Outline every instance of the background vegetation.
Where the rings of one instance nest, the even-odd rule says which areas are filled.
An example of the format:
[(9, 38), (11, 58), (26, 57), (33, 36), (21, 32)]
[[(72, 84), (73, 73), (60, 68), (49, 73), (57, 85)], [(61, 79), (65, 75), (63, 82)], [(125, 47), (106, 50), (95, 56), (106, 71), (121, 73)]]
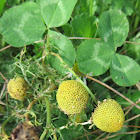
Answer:
[[(26, 120), (30, 120), (33, 124), (39, 128), (38, 133), (40, 139), (70, 140), (77, 139), (83, 140), (98, 139), (110, 139), (117, 140), (121, 139), (134, 140), (140, 139), (140, 90), (140, 66), (139, 68), (140, 60), (140, 1), (136, 0), (77, 0), (58, 1), (40, 0), (1, 0), (0, 3), (0, 63), (0, 87), (1, 91), (0, 96), (0, 137), (7, 139), (15, 127), (20, 123)], [(59, 110), (56, 99), (56, 95), (59, 84), (63, 81), (69, 79), (75, 79), (79, 80), (79, 77), (86, 84), (93, 94), (91, 94), (86, 110), (81, 113), (79, 118), (69, 119), (71, 118)], [(102, 131), (88, 123), (92, 113), (97, 105), (95, 100), (102, 101), (107, 98), (112, 98), (119, 102), (125, 113), (125, 122), (123, 128), (119, 131), (115, 133), (108, 133)], [(11, 98), (7, 91), (7, 84), (9, 80), (18, 76), (23, 77), (30, 86), (27, 97), (22, 102)]]

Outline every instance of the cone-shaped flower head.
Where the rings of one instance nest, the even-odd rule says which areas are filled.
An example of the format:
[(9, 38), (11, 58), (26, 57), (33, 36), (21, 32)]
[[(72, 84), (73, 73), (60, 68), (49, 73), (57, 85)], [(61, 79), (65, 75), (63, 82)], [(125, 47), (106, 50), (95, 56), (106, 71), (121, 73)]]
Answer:
[(20, 100), (24, 99), (27, 94), (26, 92), (28, 88), (28, 84), (27, 83), (23, 78), (19, 77), (15, 78), (14, 78), (10, 80), (7, 86), (8, 90), (9, 93), (11, 97), (15, 99)]
[(115, 100), (111, 99), (106, 99), (101, 103), (100, 103), (96, 109), (95, 109), (93, 114), (92, 115), (93, 122), (96, 126), (97, 127), (103, 131), (110, 132), (115, 132), (119, 131), (122, 127), (125, 119), (124, 114), (124, 113), (121, 107)]
[(66, 80), (68, 81), (63, 81), (60, 86), (59, 85), (58, 91), (56, 96), (59, 107), (63, 112), (64, 110), (64, 113), (69, 114), (76, 114), (81, 113), (82, 110), (86, 107), (89, 97), (88, 91), (85, 88), (81, 83), (75, 80)]

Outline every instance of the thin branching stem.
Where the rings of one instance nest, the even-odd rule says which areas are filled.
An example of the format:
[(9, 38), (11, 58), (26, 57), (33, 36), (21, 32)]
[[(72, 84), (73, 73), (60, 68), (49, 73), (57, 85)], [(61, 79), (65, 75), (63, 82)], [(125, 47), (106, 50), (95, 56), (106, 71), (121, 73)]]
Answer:
[[(91, 132), (86, 135), (90, 135), (102, 132), (102, 131), (98, 129), (96, 130)], [(84, 135), (74, 138), (76, 139), (80, 139), (86, 136)], [(105, 131), (104, 133), (106, 133)]]
[(129, 127), (140, 128), (140, 126), (130, 125), (123, 125), (123, 127)]
[(140, 105), (139, 107), (136, 103), (133, 102), (128, 98), (113, 88), (106, 84), (94, 78), (83, 74), (84, 76), (100, 84), (104, 86), (110, 90), (117, 94), (126, 100), (139, 109), (140, 109)]
[(9, 48), (13, 46), (9, 45), (5, 47), (1, 49), (0, 48), (0, 52)]
[(0, 71), (1, 78), (2, 77), (3, 78), (5, 82), (4, 83), (2, 90), (1, 89), (0, 99), (0, 101), (6, 88), (6, 86), (8, 82), (8, 81)]
[(104, 132), (95, 139), (98, 140), (102, 137), (104, 137), (102, 136), (106, 134), (106, 132)]
[(140, 117), (140, 114), (136, 115), (125, 121), (125, 123), (135, 119), (139, 117)]
[[(99, 38), (93, 38), (81, 37), (68, 37), (69, 39), (74, 40), (87, 40), (91, 39), (102, 40)], [(132, 44), (136, 44), (140, 45), (140, 43), (128, 41), (125, 41), (125, 43)]]
[[(137, 131), (125, 132), (115, 134), (108, 137), (108, 139), (111, 138), (118, 136), (118, 135), (131, 134), (139, 133), (140, 131), (140, 130)], [(101, 140), (103, 140), (102, 138)]]
[[(129, 109), (125, 112), (125, 116), (129, 113), (134, 106), (135, 105), (131, 105)], [(140, 98), (136, 103), (137, 105), (140, 101)]]

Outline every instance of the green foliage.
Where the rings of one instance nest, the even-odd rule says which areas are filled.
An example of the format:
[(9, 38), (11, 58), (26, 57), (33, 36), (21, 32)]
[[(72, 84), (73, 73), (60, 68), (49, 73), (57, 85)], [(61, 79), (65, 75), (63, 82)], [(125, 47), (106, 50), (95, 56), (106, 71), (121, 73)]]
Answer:
[[(136, 118), (131, 121), (126, 122), (121, 130), (112, 134), (105, 133), (99, 130), (94, 126), (89, 129), (90, 125), (90, 118), (95, 107), (97, 101), (102, 101), (108, 98), (113, 98), (123, 106), (121, 107), (130, 110), (125, 118), (127, 120), (139, 114), (139, 109), (134, 106), (131, 109), (131, 103), (126, 100), (126, 97), (140, 106), (138, 102), (140, 93), (140, 45), (140, 36), (139, 27), (140, 19), (139, 15), (140, 11), (140, 1), (134, 0), (61, 0), (0, 0), (0, 59), (0, 115), (0, 137), (8, 138), (13, 130), (19, 123), (29, 119), (35, 125), (40, 129), (39, 134), (40, 140), (47, 139), (70, 140), (77, 139), (81, 140), (92, 139), (103, 138), (115, 140), (124, 139), (135, 140), (140, 138), (138, 127), (140, 119)], [(77, 80), (82, 83), (91, 95), (84, 113), (80, 117), (84, 120), (79, 124), (74, 120), (70, 120), (70, 118), (59, 109), (56, 99), (57, 87), (65, 80)], [(18, 101), (11, 98), (7, 92), (7, 82), (16, 76), (24, 78), (30, 87), (27, 93), (27, 98), (23, 101)], [(103, 82), (123, 94), (124, 98), (110, 91), (108, 86), (104, 86)], [(75, 74), (72, 67), (76, 64), (80, 74)], [(99, 81), (93, 81), (92, 77), (88, 78), (83, 74), (92, 76)]]
[(76, 16), (75, 17), (72, 21), (71, 25), (72, 24), (73, 31), (75, 36), (88, 37), (94, 37), (96, 30), (96, 26), (95, 22), (96, 24), (95, 19), (97, 19), (93, 16), (89, 16), (88, 14), (84, 13), (84, 14)]
[[(41, 16), (39, 9), (39, 8), (36, 3), (30, 2), (26, 3), (25, 3), (20, 6), (14, 7), (6, 11), (0, 21), (0, 32), (5, 38), (7, 42), (8, 43), (16, 47), (23, 47), (24, 45), (28, 45), (33, 43), (37, 40), (41, 39), (42, 36), (44, 31), (45, 31), (45, 27), (42, 21)], [(28, 12), (27, 10), (28, 8)]]
[(117, 84), (121, 86), (130, 86), (135, 84), (139, 81), (140, 73), (140, 67), (134, 60), (127, 56), (119, 55), (121, 54), (116, 54), (113, 58), (111, 64), (110, 72), (113, 80)]
[(4, 9), (5, 4), (6, 0), (1, 0), (0, 3), (0, 15), (1, 15)]
[[(50, 43), (54, 45), (53, 49), (52, 47), (52, 52), (54, 52), (60, 55), (61, 58), (66, 62), (69, 67), (72, 67), (74, 65), (75, 59), (75, 50), (70, 40), (65, 36), (61, 34), (50, 30), (48, 33), (50, 36)], [(56, 56), (49, 56), (49, 62), (51, 65), (53, 67), (61, 73), (65, 75), (67, 70), (66, 69), (64, 65), (63, 67), (63, 63), (62, 65), (60, 61)]]
[(109, 68), (111, 59), (113, 55), (114, 52), (103, 42), (98, 40), (87, 40), (83, 42), (82, 42), (78, 48), (77, 51), (77, 59), (79, 70), (85, 74), (92, 73), (93, 76), (97, 76), (102, 74)]
[(104, 12), (101, 16), (99, 22), (99, 27), (98, 31), (100, 36), (102, 40), (104, 40), (106, 44), (114, 50), (116, 50), (116, 47), (120, 47), (124, 42), (128, 34), (129, 28), (129, 24), (127, 19), (125, 15), (126, 14), (124, 14), (119, 10), (115, 10), (117, 9), (113, 10), (112, 10)]
[(133, 6), (130, 0), (119, 0), (117, 1), (111, 0), (111, 7), (114, 8), (120, 9), (122, 11), (127, 15), (132, 15), (133, 11)]
[(49, 28), (54, 27), (58, 27), (64, 25), (69, 19), (72, 13), (74, 7), (77, 1), (78, 0), (59, 0), (61, 1), (57, 0), (53, 1), (47, 0), (40, 0), (40, 5), (42, 16), (44, 19), (46, 24)]

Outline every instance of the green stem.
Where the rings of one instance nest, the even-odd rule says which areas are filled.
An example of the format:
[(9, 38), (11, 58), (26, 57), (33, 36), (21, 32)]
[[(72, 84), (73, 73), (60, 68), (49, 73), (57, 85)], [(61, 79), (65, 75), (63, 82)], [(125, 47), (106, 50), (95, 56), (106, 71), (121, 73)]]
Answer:
[(45, 137), (47, 133), (47, 130), (45, 128), (40, 138), (40, 140), (44, 140)]
[(102, 80), (103, 83), (111, 79), (111, 76), (109, 76), (105, 78)]
[[(46, 106), (47, 114), (46, 123), (46, 127), (51, 125), (51, 115), (50, 104), (49, 99), (50, 98), (46, 97)], [(46, 135), (48, 130), (46, 129), (45, 128), (40, 138), (40, 140), (44, 140), (44, 139)]]
[(48, 97), (46, 97), (46, 103), (47, 115), (47, 120), (46, 125), (50, 125), (51, 123), (51, 114), (50, 105)]
[(13, 116), (9, 117), (2, 125), (2, 134), (6, 137), (4, 138), (8, 138), (10, 137), (6, 134), (4, 129), (6, 125), (9, 121), (12, 117), (13, 119)]
[(69, 67), (63, 60), (59, 55), (53, 52), (52, 52), (49, 54), (56, 56), (61, 62), (65, 67), (66, 65), (66, 67), (76, 78), (77, 79), (78, 79), (81, 84), (85, 87), (92, 98), (97, 105), (97, 100), (93, 93), (91, 91), (85, 84), (76, 74), (70, 67), (69, 69)]

